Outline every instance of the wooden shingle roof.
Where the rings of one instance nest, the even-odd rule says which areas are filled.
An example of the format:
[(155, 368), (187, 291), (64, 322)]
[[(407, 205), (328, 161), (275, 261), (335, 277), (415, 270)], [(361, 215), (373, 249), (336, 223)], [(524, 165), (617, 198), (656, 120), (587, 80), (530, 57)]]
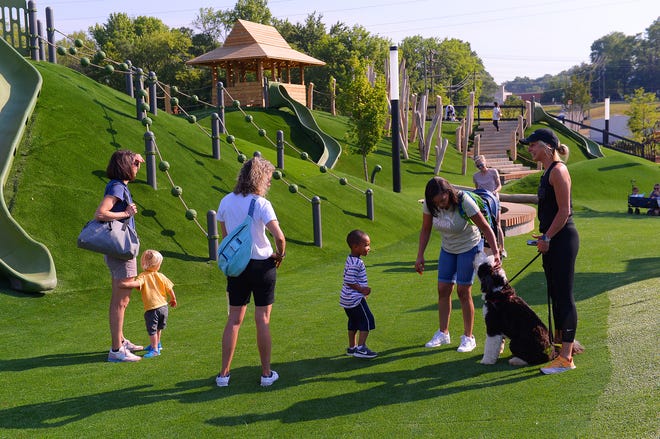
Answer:
[(239, 19), (226, 39), (223, 46), (186, 62), (189, 65), (221, 65), (231, 61), (243, 61), (259, 59), (266, 59), (287, 61), (301, 65), (326, 65), (324, 62), (293, 49), (289, 45), (274, 27)]

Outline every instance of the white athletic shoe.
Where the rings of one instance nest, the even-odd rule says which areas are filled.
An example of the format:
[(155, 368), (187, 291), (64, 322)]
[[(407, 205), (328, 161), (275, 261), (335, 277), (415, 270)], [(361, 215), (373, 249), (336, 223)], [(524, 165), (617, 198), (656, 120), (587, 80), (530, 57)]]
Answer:
[(468, 337), (462, 334), (461, 338), (461, 342), (457, 350), (459, 352), (465, 353), (466, 352), (470, 352), (476, 348), (476, 342), (474, 336)]
[(123, 346), (117, 352), (109, 351), (108, 358), (108, 362), (134, 362), (139, 361), (143, 358), (136, 355), (131, 352)]
[(428, 348), (437, 347), (446, 344), (450, 344), (451, 340), (450, 339), (450, 333), (445, 333), (438, 329), (430, 341), (424, 345)]

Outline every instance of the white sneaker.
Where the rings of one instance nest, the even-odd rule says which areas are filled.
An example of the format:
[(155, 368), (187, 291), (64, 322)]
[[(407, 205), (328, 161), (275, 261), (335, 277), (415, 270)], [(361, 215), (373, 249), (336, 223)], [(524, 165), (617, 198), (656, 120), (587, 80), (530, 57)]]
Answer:
[(429, 348), (436, 347), (446, 344), (450, 344), (451, 340), (450, 339), (450, 333), (445, 333), (438, 329), (430, 341), (425, 344), (425, 347)]
[(269, 386), (273, 384), (279, 377), (278, 373), (276, 371), (272, 370), (271, 369), (271, 374), (269, 377), (261, 376), (261, 386)]
[(476, 342), (474, 336), (466, 337), (468, 336), (462, 335), (461, 338), (461, 342), (457, 350), (459, 352), (465, 353), (466, 352), (470, 352), (476, 348)]
[(144, 347), (140, 345), (136, 345), (134, 344), (129, 340), (125, 338), (122, 344), (127, 350), (132, 351), (140, 351), (144, 349)]
[(218, 387), (225, 387), (229, 385), (230, 375), (229, 373), (228, 375), (224, 376), (225, 377), (218, 375), (216, 377), (216, 383)]
[(110, 350), (108, 356), (108, 362), (132, 362), (141, 361), (142, 357), (135, 355), (123, 346), (116, 352)]

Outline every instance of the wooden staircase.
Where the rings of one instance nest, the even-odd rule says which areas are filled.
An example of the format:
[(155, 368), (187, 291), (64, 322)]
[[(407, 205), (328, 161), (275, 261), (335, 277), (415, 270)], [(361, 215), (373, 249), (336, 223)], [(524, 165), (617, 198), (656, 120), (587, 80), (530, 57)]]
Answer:
[(479, 155), (484, 155), (487, 161), (488, 167), (497, 169), (503, 184), (508, 181), (521, 178), (529, 174), (539, 172), (539, 171), (512, 161), (509, 157), (507, 151), (510, 145), (517, 126), (517, 121), (499, 121), (500, 131), (498, 132), (491, 122), (485, 121), (480, 123), (480, 130), (474, 134), (480, 134), (479, 151)]

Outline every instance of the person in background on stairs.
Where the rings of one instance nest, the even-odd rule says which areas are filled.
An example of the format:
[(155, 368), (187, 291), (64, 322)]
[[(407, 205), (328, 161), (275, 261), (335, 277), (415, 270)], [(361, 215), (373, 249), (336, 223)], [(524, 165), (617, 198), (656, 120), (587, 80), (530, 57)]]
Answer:
[(492, 115), (493, 124), (498, 132), (500, 131), (499, 125), (499, 121), (502, 115), (502, 111), (497, 101), (495, 101), (494, 104)]
[[(484, 189), (493, 193), (499, 201), (499, 193), (502, 187), (499, 174), (496, 168), (488, 168), (486, 159), (484, 155), (480, 155), (475, 158), (475, 166), (479, 169), (473, 176), (473, 182), (476, 189)], [(500, 211), (498, 211), (496, 219), (497, 231), (497, 237), (498, 245), (502, 258), (506, 257), (506, 253), (503, 240), (504, 236), (504, 233), (501, 227), (500, 216)]]

